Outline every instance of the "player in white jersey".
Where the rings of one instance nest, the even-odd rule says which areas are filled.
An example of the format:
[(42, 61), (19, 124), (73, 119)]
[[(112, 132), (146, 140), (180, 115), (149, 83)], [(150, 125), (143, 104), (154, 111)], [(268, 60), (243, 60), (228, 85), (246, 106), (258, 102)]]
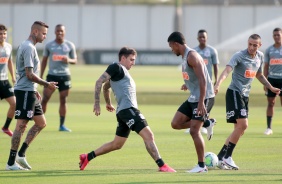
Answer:
[(9, 128), (11, 122), (14, 116), (16, 101), (14, 93), (13, 88), (8, 79), (8, 69), (11, 75), (13, 84), (15, 83), (15, 79), (13, 63), (12, 58), (12, 46), (8, 43), (6, 42), (7, 34), (7, 27), (4, 25), (0, 24), (0, 96), (1, 100), (4, 99), (9, 103), (9, 107), (6, 120), (4, 125), (2, 128), (3, 133), (5, 133), (11, 137), (13, 133)]
[[(268, 47), (265, 52), (264, 69), (264, 75), (268, 80), (272, 86), (282, 89), (282, 29), (280, 28), (276, 28), (273, 30), (273, 34), (274, 44)], [(276, 94), (271, 91), (268, 89), (264, 88), (264, 89), (266, 93), (268, 103), (266, 113), (267, 124), (267, 128), (264, 133), (265, 135), (269, 135), (273, 134), (272, 127), (272, 119), (274, 112), (274, 108), (275, 104)], [(281, 91), (279, 95), (280, 97), (280, 102), (282, 106), (282, 93)]]
[[(119, 52), (119, 62), (117, 63), (110, 64), (106, 70), (96, 82), (95, 89), (95, 100), (93, 112), (95, 112), (95, 116), (99, 116), (101, 112), (100, 103), (100, 95), (102, 86), (103, 84), (103, 93), (106, 104), (106, 109), (110, 112), (116, 111), (116, 116), (118, 124), (116, 130), (116, 134), (113, 140), (104, 144), (95, 150), (90, 152), (87, 154), (81, 154), (79, 166), (81, 171), (85, 169), (85, 168), (91, 160), (97, 157), (122, 148), (129, 136), (131, 131), (135, 131), (144, 141), (147, 151), (157, 164), (160, 172), (177, 172), (172, 168), (166, 164), (165, 164), (159, 153), (158, 149), (154, 140), (154, 135), (147, 122), (143, 114), (138, 109), (136, 93), (136, 85), (128, 70), (135, 64), (137, 53), (134, 48), (122, 47)], [(110, 87), (115, 95), (117, 103), (117, 109), (115, 109), (111, 102), (110, 93)]]
[(200, 129), (203, 125), (203, 127), (207, 128), (207, 139), (210, 140), (213, 134), (213, 127), (215, 123), (215, 119), (207, 119), (208, 115), (212, 108), (214, 103), (214, 97), (213, 84), (209, 76), (207, 69), (203, 60), (201, 56), (194, 50), (188, 47), (186, 43), (185, 39), (182, 33), (178, 32), (174, 32), (170, 34), (167, 40), (171, 49), (174, 54), (178, 56), (182, 56), (182, 73), (185, 86), (182, 86), (182, 89), (189, 89), (191, 95), (183, 103), (178, 109), (173, 118), (171, 123), (171, 127), (177, 130), (190, 128), (190, 134), (194, 142), (194, 144), (197, 154), (198, 160), (198, 164), (192, 169), (187, 172), (192, 173), (200, 173), (209, 172), (205, 164), (204, 159), (205, 146), (204, 139), (200, 133)]
[[(31, 166), (27, 162), (25, 153), (28, 148), (32, 142), (41, 131), (46, 125), (46, 120), (40, 103), (41, 97), (37, 90), (38, 84), (42, 85), (51, 89), (57, 88), (56, 82), (49, 82), (42, 80), (39, 76), (40, 62), (35, 45), (37, 42), (42, 43), (46, 38), (47, 33), (48, 29), (48, 25), (40, 21), (35, 21), (31, 27), (31, 31), (28, 39), (21, 43), (18, 48), (17, 52), (16, 63), (16, 80), (15, 87), (16, 104), (15, 119), (17, 119), (17, 123), (12, 137), (11, 143), (11, 147), (8, 161), (6, 166), (6, 170), (30, 170)], [(30, 120), (33, 120), (34, 124), (29, 130), (23, 143), (19, 151), (18, 150), (20, 143), (22, 137), (25, 131)]]
[[(214, 83), (215, 85), (218, 77), (218, 63), (219, 65), (218, 53), (216, 49), (211, 46), (207, 44), (208, 35), (206, 30), (202, 29), (198, 31), (197, 39), (198, 39), (199, 44), (197, 47), (193, 48), (200, 54), (204, 61), (208, 70), (209, 75), (212, 80), (213, 78), (212, 74), (214, 74)], [(205, 134), (207, 134), (207, 132), (206, 128), (202, 127), (201, 132)], [(185, 132), (185, 133), (189, 133), (190, 131), (189, 127)], [(213, 73), (212, 71), (213, 69)]]
[[(65, 119), (67, 111), (67, 98), (69, 94), (69, 91), (71, 87), (71, 75), (69, 67), (69, 64), (76, 64), (77, 60), (76, 50), (73, 43), (65, 39), (65, 27), (61, 23), (55, 26), (55, 31), (56, 39), (46, 44), (43, 53), (43, 57), (41, 65), (41, 72), (40, 77), (43, 77), (43, 75), (49, 58), (49, 68), (46, 81), (54, 81), (58, 82), (59, 97), (60, 101), (59, 110), (60, 122), (59, 131), (67, 132), (71, 132), (71, 130), (65, 126)], [(47, 104), (55, 90), (51, 90), (47, 88), (44, 88), (43, 95), (42, 103), (42, 107), (45, 114), (47, 108)]]
[(223, 169), (231, 169), (238, 170), (239, 168), (235, 163), (232, 158), (232, 154), (234, 149), (240, 138), (244, 133), (248, 126), (248, 107), (249, 95), (251, 87), (252, 82), (255, 77), (266, 87), (276, 94), (280, 93), (280, 89), (273, 87), (267, 80), (262, 73), (262, 66), (264, 57), (263, 53), (258, 50), (261, 45), (261, 40), (260, 36), (256, 34), (252, 34), (248, 39), (248, 48), (239, 52), (235, 53), (227, 65), (225, 69), (221, 74), (214, 88), (216, 95), (218, 92), (221, 84), (233, 70), (231, 83), (228, 88), (226, 94), (226, 118), (228, 123), (234, 124), (234, 128), (233, 132), (229, 135), (224, 144), (218, 155), (219, 163), (219, 167)]

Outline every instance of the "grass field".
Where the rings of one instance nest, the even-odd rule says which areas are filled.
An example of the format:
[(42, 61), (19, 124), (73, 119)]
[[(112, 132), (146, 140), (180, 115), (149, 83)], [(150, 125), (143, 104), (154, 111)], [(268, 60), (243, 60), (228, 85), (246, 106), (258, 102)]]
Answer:
[[(180, 103), (187, 98), (187, 93), (178, 90), (182, 83), (180, 71), (175, 67), (159, 67), (137, 66), (130, 71), (137, 84), (139, 108), (145, 116), (155, 135), (156, 142), (164, 161), (176, 169), (178, 173), (157, 173), (157, 166), (146, 151), (144, 143), (133, 131), (123, 149), (96, 158), (88, 165), (84, 171), (79, 171), (78, 164), (79, 160), (78, 155), (95, 149), (102, 144), (113, 139), (116, 125), (115, 114), (107, 112), (102, 104), (102, 116), (96, 117), (93, 112), (93, 91), (95, 82), (107, 66), (71, 66), (73, 86), (69, 99), (68, 108), (68, 113), (66, 121), (67, 126), (74, 131), (70, 133), (63, 133), (58, 131), (58, 95), (54, 96), (49, 104), (46, 116), (48, 125), (31, 145), (27, 152), (28, 163), (33, 167), (31, 171), (10, 172), (4, 170), (8, 157), (10, 146), (10, 137), (0, 133), (0, 183), (42, 184), (57, 183), (98, 183), (134, 184), (149, 183), (153, 184), (172, 183), (270, 183), (282, 183), (282, 161), (281, 156), (282, 148), (281, 143), (282, 137), (281, 108), (277, 101), (273, 123), (274, 134), (270, 136), (264, 136), (266, 99), (263, 94), (261, 85), (255, 80), (250, 99), (250, 106), (249, 127), (236, 147), (233, 158), (240, 167), (238, 171), (211, 170), (206, 174), (189, 174), (184, 172), (192, 168), (197, 162), (194, 146), (190, 135), (185, 134), (183, 130), (177, 131), (170, 128), (170, 122)], [(222, 84), (220, 92), (216, 98), (216, 103), (212, 111), (212, 117), (216, 118), (218, 122), (214, 129), (215, 135), (211, 141), (206, 141), (206, 150), (217, 154), (233, 127), (225, 122), (224, 94), (228, 84), (228, 80)], [(1, 109), (0, 116), (4, 122), (7, 106), (5, 102), (1, 100), (0, 105)], [(12, 130), (15, 125), (15, 119), (11, 126)]]

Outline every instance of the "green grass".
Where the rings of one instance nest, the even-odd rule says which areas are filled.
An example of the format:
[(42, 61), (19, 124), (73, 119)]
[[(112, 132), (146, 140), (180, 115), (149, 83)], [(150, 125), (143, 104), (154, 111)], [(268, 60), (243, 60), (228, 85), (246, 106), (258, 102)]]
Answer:
[[(179, 131), (173, 130), (170, 126), (170, 122), (180, 103), (187, 98), (187, 93), (178, 90), (182, 82), (180, 72), (176, 67), (153, 67), (137, 66), (130, 71), (136, 82), (138, 93), (138, 100), (141, 101), (139, 108), (146, 118), (155, 135), (156, 142), (164, 161), (176, 169), (178, 173), (157, 173), (157, 166), (146, 151), (144, 144), (141, 138), (133, 132), (122, 149), (96, 158), (87, 166), (85, 171), (78, 171), (79, 154), (88, 152), (113, 139), (116, 125), (115, 114), (107, 112), (103, 103), (101, 116), (96, 117), (93, 112), (93, 91), (95, 82), (107, 66), (77, 66), (71, 68), (73, 76), (73, 86), (69, 99), (66, 125), (74, 131), (70, 133), (58, 132), (58, 112), (57, 93), (48, 105), (48, 110), (46, 114), (47, 126), (31, 145), (27, 152), (27, 158), (33, 170), (22, 172), (10, 172), (4, 170), (8, 157), (10, 146), (10, 137), (0, 133), (0, 183), (43, 184), (56, 183), (98, 183), (135, 184), (152, 183), (152, 184), (173, 183), (266, 183), (282, 183), (281, 167), (282, 163), (281, 156), (282, 125), (280, 116), (281, 112), (280, 104), (276, 105), (273, 123), (274, 134), (270, 136), (264, 136), (265, 124), (265, 105), (266, 99), (263, 93), (261, 85), (255, 82), (252, 90), (250, 106), (249, 127), (237, 145), (233, 155), (234, 159), (241, 169), (237, 171), (210, 170), (208, 174), (189, 174), (184, 172), (196, 164), (197, 160), (193, 142), (190, 135), (185, 134), (183, 130)], [(216, 98), (216, 104), (212, 111), (212, 117), (216, 118), (218, 122), (214, 130), (215, 134), (211, 141), (206, 141), (206, 150), (217, 154), (233, 127), (232, 125), (225, 123), (224, 93), (228, 84), (228, 80), (222, 85), (220, 93)], [(7, 106), (6, 101), (0, 101), (0, 116), (4, 122)], [(14, 129), (15, 121), (14, 119), (10, 128)], [(253, 96), (259, 97), (258, 103)], [(32, 125), (30, 121), (28, 128)]]

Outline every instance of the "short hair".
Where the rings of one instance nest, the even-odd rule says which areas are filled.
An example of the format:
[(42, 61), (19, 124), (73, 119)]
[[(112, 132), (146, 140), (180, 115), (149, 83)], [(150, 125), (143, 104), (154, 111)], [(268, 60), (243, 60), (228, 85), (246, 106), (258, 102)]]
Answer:
[(202, 33), (206, 33), (208, 32), (204, 29), (200, 29), (198, 32), (198, 34)]
[(41, 21), (35, 21), (32, 26), (33, 27), (37, 25), (42, 26), (46, 28), (49, 28), (49, 26), (45, 23)]
[(0, 30), (2, 31), (4, 31), (2, 30), (7, 31), (7, 27), (5, 25), (1, 24), (0, 25)]
[(57, 24), (55, 27), (56, 30), (58, 27), (66, 27), (62, 24)]
[(171, 33), (167, 40), (169, 42), (176, 42), (182, 45), (186, 44), (186, 42), (184, 37), (182, 33), (178, 32), (174, 32), (172, 33)]
[(282, 32), (282, 29), (277, 27), (277, 28), (274, 29), (273, 32), (277, 32), (278, 31)]
[(249, 38), (250, 39), (252, 39), (257, 40), (262, 38), (257, 34), (252, 34)]
[(137, 55), (137, 51), (135, 49), (127, 47), (122, 47), (119, 52), (119, 62), (121, 60), (122, 56), (125, 56), (126, 58), (130, 55), (132, 54), (133, 55)]

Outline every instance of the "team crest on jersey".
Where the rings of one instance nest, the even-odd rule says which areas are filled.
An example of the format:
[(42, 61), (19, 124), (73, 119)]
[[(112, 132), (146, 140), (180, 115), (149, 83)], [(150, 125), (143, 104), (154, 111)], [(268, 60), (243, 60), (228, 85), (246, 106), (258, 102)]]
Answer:
[(206, 57), (210, 57), (210, 51), (209, 50), (205, 50), (204, 55)]
[(27, 116), (28, 118), (32, 118), (34, 113), (31, 109), (30, 111), (27, 111)]
[(63, 51), (65, 52), (69, 52), (70, 50), (68, 46), (67, 45), (63, 45)]
[(240, 111), (242, 116), (246, 116), (247, 114), (247, 113), (246, 109), (241, 109)]

